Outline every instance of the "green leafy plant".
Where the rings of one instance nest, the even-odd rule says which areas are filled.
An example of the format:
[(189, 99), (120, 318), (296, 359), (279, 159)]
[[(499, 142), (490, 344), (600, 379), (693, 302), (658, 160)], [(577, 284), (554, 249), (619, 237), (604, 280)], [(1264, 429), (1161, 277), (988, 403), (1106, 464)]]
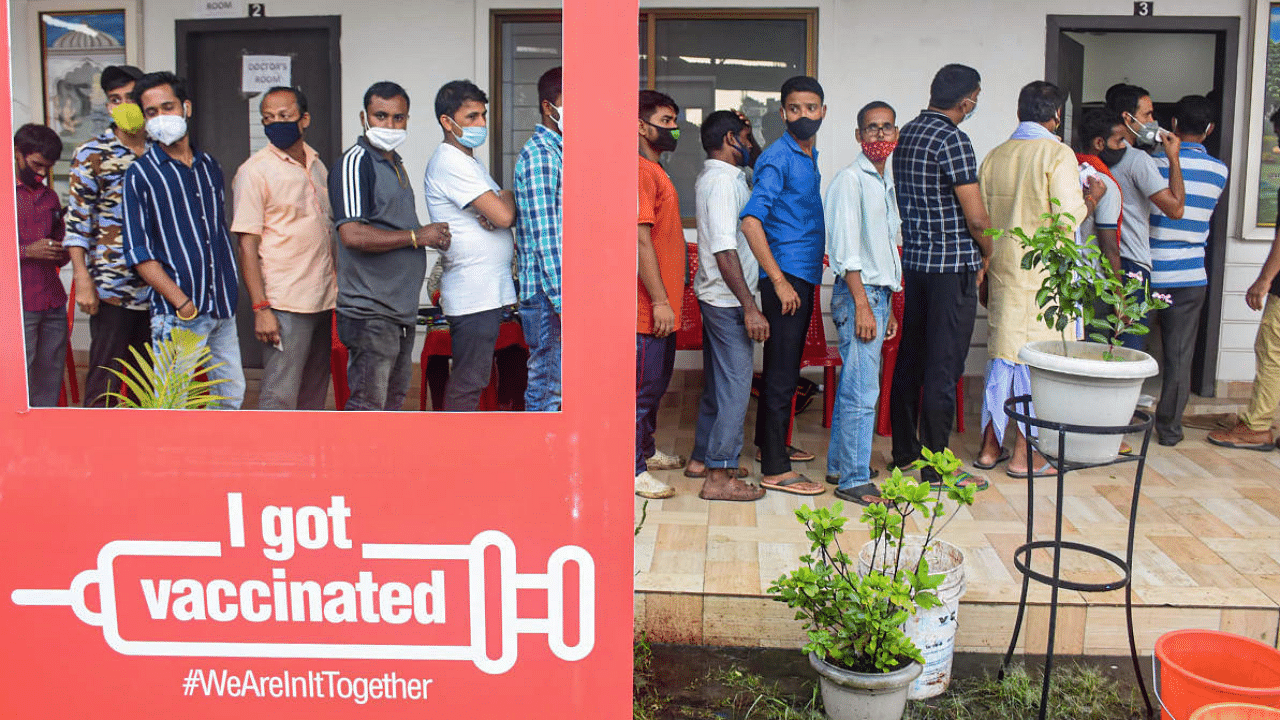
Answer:
[[(1067, 354), (1067, 329), (1079, 318), (1087, 329), (1089, 339), (1108, 345), (1103, 359), (1117, 360), (1114, 350), (1122, 334), (1142, 335), (1150, 331), (1140, 322), (1152, 311), (1169, 307), (1170, 296), (1150, 292), (1149, 284), (1139, 274), (1116, 275), (1103, 257), (1092, 235), (1086, 243), (1078, 243), (1072, 229), (1077, 222), (1070, 213), (1057, 210), (1061, 203), (1056, 199), (1050, 199), (1054, 211), (1041, 215), (1042, 224), (1029, 234), (1024, 228), (1015, 228), (1009, 231), (1026, 250), (1021, 260), (1022, 270), (1042, 269), (1044, 277), (1035, 299), (1041, 310), (1039, 317), (1048, 327), (1062, 333), (1063, 355)], [(1102, 302), (1113, 309), (1104, 317), (1098, 317), (1095, 308)], [(992, 228), (986, 234), (998, 238), (1006, 233), (1004, 229)]]
[[(911, 469), (932, 468), (942, 479), (937, 487), (904, 475), (897, 467), (881, 486), (882, 503), (865, 506), (859, 520), (867, 526), (872, 548), (870, 569), (860, 574), (855, 560), (841, 547), (840, 540), (847, 521), (840, 501), (818, 510), (803, 506), (796, 510), (796, 518), (806, 526), (806, 535), (811, 543), (810, 552), (800, 558), (801, 567), (771, 583), (767, 593), (796, 610), (796, 619), (803, 621), (809, 641), (803, 648), (832, 664), (861, 673), (889, 672), (912, 662), (924, 662), (921, 653), (901, 627), (916, 610), (937, 607), (941, 602), (933, 591), (942, 583), (943, 576), (930, 574), (924, 551), (942, 529), (934, 526), (946, 513), (944, 497), (960, 505), (972, 505), (976, 488), (957, 486), (961, 463), (948, 448), (936, 453), (925, 448)], [(903, 522), (915, 514), (928, 521), (924, 544), (914, 562), (904, 559)]]
[(118, 407), (142, 408), (195, 409), (206, 408), (226, 398), (212, 394), (212, 389), (227, 379), (197, 380), (198, 376), (224, 364), (208, 365), (212, 353), (203, 343), (204, 337), (186, 328), (174, 328), (167, 340), (146, 345), (145, 356), (135, 348), (129, 348), (135, 363), (120, 359), (121, 369), (107, 368), (123, 382), (129, 393), (111, 392), (106, 393), (108, 400)]

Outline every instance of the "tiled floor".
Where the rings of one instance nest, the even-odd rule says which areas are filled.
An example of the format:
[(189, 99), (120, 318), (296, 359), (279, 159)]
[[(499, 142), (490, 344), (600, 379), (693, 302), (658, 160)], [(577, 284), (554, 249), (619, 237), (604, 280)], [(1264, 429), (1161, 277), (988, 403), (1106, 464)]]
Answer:
[[(1280, 452), (1229, 451), (1206, 443), (1204, 430), (1187, 429), (1187, 438), (1174, 449), (1152, 444), (1141, 493), (1134, 563), (1135, 622), (1139, 651), (1149, 652), (1158, 636), (1171, 629), (1196, 627), (1228, 630), (1276, 645), (1280, 619)], [(764, 594), (770, 582), (793, 567), (808, 545), (792, 511), (802, 503), (830, 504), (835, 498), (830, 492), (812, 499), (772, 491), (756, 503), (709, 503), (696, 497), (700, 481), (684, 478), (679, 470), (659, 473), (679, 491), (672, 499), (648, 502), (647, 516), (635, 544), (636, 629), (647, 631), (650, 640), (732, 645), (797, 647), (805, 641), (791, 611)], [(1007, 477), (1002, 466), (986, 474), (991, 484), (971, 508), (961, 509), (942, 535), (967, 553), (967, 591), (962, 600), (957, 641), (960, 650), (1003, 651), (1008, 644), (1022, 581), (1012, 564), (1013, 549), (1025, 541), (1027, 481)], [(1068, 474), (1063, 505), (1064, 538), (1100, 545), (1123, 557), (1134, 464)], [(1127, 650), (1122, 591), (1097, 594), (1062, 591), (1055, 643), (1060, 653), (1126, 654)], [(658, 443), (663, 450), (687, 455), (691, 449), (700, 379), (697, 372), (678, 372), (660, 412)], [(797, 418), (794, 443), (818, 455), (817, 460), (796, 466), (812, 478), (822, 478), (828, 434), (821, 426), (821, 397)], [(1042, 648), (1047, 637), (1049, 589), (1033, 582), (1021, 647), (1031, 652)], [(1042, 479), (1035, 483), (1037, 536), (1051, 538), (1055, 483)], [(1068, 553), (1063, 558), (1064, 575), (1099, 581), (1115, 576), (1108, 564)], [(967, 434), (954, 437), (953, 449), (966, 462), (976, 456), (978, 403), (970, 401)], [(888, 456), (889, 439), (877, 437), (872, 464), (879, 467)], [(861, 546), (861, 526), (851, 522), (852, 546)], [(1047, 553), (1034, 559), (1037, 569), (1050, 567)], [(640, 519), (642, 503), (637, 497), (636, 518)], [(755, 454), (748, 435), (746, 454)], [(746, 426), (753, 424), (754, 402)]]

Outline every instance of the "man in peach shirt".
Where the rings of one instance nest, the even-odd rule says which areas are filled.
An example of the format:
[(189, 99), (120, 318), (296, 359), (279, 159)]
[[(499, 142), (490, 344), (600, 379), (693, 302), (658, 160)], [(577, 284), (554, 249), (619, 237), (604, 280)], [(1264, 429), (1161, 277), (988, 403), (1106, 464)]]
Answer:
[(270, 144), (251, 156), (239, 169), (233, 183), (235, 213), (231, 229), (238, 236), (244, 283), (253, 302), (256, 338), (264, 344), (264, 363), (259, 402), (259, 409), (324, 409), (330, 375), (331, 322), (337, 293), (327, 169), (304, 139), (310, 120), (305, 96), (296, 88), (276, 87), (266, 92), (261, 103), (262, 121)]

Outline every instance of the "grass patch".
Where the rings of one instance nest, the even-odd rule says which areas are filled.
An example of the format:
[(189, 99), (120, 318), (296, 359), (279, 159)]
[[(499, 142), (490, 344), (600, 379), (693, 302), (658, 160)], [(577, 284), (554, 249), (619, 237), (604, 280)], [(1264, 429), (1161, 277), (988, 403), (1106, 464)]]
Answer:
[[(926, 701), (910, 703), (905, 718), (909, 720), (1025, 720), (1036, 715), (1040, 698), (1042, 677), (1039, 673), (1029, 674), (1023, 665), (1013, 665), (1001, 681), (993, 674), (955, 680), (944, 694)], [(1145, 706), (1135, 689), (1122, 686), (1095, 666), (1067, 662), (1055, 669), (1050, 690), (1048, 719), (1057, 720), (1137, 720), (1144, 717)]]

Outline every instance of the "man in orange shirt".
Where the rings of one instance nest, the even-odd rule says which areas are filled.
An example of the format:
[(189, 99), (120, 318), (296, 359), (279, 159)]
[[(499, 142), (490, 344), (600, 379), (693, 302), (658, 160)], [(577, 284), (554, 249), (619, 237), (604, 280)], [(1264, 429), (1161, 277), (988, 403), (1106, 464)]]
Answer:
[(233, 183), (235, 212), (231, 230), (238, 235), (245, 286), (252, 300), (256, 337), (263, 345), (264, 367), (258, 408), (324, 410), (330, 377), (331, 324), (337, 293), (327, 169), (304, 137), (310, 120), (305, 96), (296, 88), (276, 87), (264, 94), (259, 111), (269, 143), (242, 164)]
[(649, 470), (677, 469), (683, 465), (683, 459), (657, 450), (653, 438), (659, 404), (672, 376), (676, 348), (675, 333), (679, 326), (685, 278), (685, 245), (677, 194), (671, 180), (658, 162), (661, 153), (675, 150), (679, 134), (677, 127), (678, 107), (672, 98), (656, 91), (644, 90), (639, 95), (638, 313), (636, 342), (637, 380), (635, 463), (635, 494), (654, 499), (674, 496), (674, 488), (650, 474)]

